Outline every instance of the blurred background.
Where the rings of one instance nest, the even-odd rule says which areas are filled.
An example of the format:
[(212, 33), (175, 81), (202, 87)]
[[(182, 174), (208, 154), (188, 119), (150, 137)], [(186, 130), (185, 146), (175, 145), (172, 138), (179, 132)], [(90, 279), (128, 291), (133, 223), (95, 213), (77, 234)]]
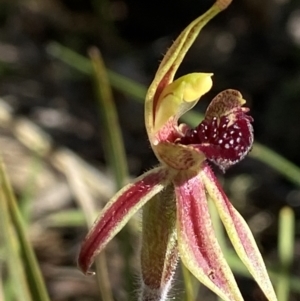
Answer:
[[(84, 177), (95, 177), (103, 185), (93, 190), (98, 208), (112, 195), (116, 187), (104, 154), (103, 143), (103, 127), (92, 77), (82, 66), (88, 61), (88, 51), (93, 45), (100, 49), (107, 68), (145, 86), (149, 85), (163, 55), (179, 33), (188, 23), (208, 9), (215, 2), (211, 0), (136, 1), (125, 0), (0, 0), (0, 147), (12, 185), (28, 222), (28, 234), (36, 252), (51, 299), (56, 301), (75, 300), (100, 300), (94, 277), (82, 276), (76, 268), (76, 256), (87, 229), (80, 214), (68, 176), (63, 155), (52, 159), (58, 149), (73, 154), (87, 172)], [(214, 87), (194, 109), (203, 113), (210, 100), (223, 89), (232, 88), (239, 90), (247, 101), (255, 121), (254, 126), (256, 140), (299, 166), (300, 160), (300, 0), (234, 0), (230, 7), (207, 25), (188, 54), (177, 75), (195, 72), (213, 72)], [(278, 259), (278, 213), (283, 206), (293, 207), (296, 218), (295, 257), (291, 274), (300, 277), (300, 193), (299, 186), (260, 160), (249, 157), (223, 175), (218, 173), (231, 200), (248, 222), (268, 263), (275, 267)], [(115, 88), (113, 92), (125, 145), (130, 176), (134, 177), (157, 164), (148, 143), (143, 120), (143, 105), (130, 95)], [(138, 257), (136, 247), (140, 225), (139, 220), (126, 235), (119, 236), (108, 246), (107, 257), (113, 292), (116, 300), (132, 299), (135, 287), (128, 293), (126, 282), (138, 283), (137, 276)], [(245, 300), (264, 300), (255, 283), (245, 277), (237, 275)], [(124, 277), (124, 259), (120, 246), (123, 240), (127, 241), (131, 274)], [(199, 300), (215, 300), (214, 296), (203, 288)], [(300, 300), (300, 294), (294, 291), (288, 300)], [(174, 296), (179, 300), (181, 296), (180, 281)], [(38, 149), (32, 147), (34, 143), (40, 143)], [(35, 137), (36, 133), (41, 134), (42, 140)], [(73, 51), (83, 57), (72, 56)], [(5, 264), (3, 270), (5, 280)]]

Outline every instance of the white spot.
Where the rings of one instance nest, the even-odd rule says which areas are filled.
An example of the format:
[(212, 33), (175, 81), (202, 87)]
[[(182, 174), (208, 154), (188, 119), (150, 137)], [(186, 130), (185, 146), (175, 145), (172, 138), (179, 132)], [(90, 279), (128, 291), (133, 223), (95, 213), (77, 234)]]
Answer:
[(234, 139), (232, 139), (228, 142), (232, 145), (234, 144)]
[(230, 131), (230, 135), (232, 135), (236, 132), (233, 130), (232, 130)]
[(240, 132), (237, 134), (241, 137), (242, 136), (242, 132)]
[(215, 137), (217, 136), (215, 132), (213, 135), (213, 138), (217, 138)]
[(223, 135), (224, 140), (227, 136), (227, 132), (226, 131)]
[(226, 150), (227, 149), (231, 148), (230, 147), (230, 146), (227, 142), (225, 145)]
[(223, 143), (223, 139), (219, 139), (218, 143), (221, 144)]
[(241, 139), (239, 136), (236, 140), (237, 143), (240, 143)]

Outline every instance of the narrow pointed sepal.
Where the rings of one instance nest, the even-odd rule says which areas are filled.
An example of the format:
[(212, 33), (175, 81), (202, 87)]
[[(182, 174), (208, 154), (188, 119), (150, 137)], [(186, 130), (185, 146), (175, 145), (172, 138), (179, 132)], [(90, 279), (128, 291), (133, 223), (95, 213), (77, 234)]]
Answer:
[(205, 189), (204, 185), (199, 175), (184, 178), (183, 173), (181, 173), (181, 178), (175, 178), (174, 183), (177, 202), (177, 227), (178, 245), (180, 256), (184, 264), (197, 279), (213, 291), (225, 301), (239, 301), (243, 300), (231, 270), (226, 261), (216, 238), (208, 208)]
[(251, 232), (247, 224), (243, 218), (232, 205), (225, 194), (223, 190), (220, 186), (213, 172), (207, 164), (203, 168), (200, 174), (206, 189), (209, 195), (213, 200), (230, 239), (238, 255), (260, 287), (269, 301), (276, 301), (277, 299), (261, 255)]
[(182, 32), (174, 42), (165, 55), (147, 92), (145, 104), (145, 119), (146, 127), (150, 142), (153, 140), (153, 136), (157, 130), (157, 123), (155, 126), (155, 119), (159, 104), (161, 94), (168, 85), (173, 82), (174, 76), (187, 52), (195, 40), (202, 28), (215, 16), (226, 7), (223, 2), (228, 4), (230, 0), (220, 0), (215, 3), (208, 11), (188, 25)]
[(86, 237), (82, 245), (78, 259), (78, 267), (86, 274), (94, 260), (95, 256), (101, 252), (101, 251), (107, 244), (124, 226), (133, 215), (149, 200), (155, 195), (160, 192), (169, 181), (171, 175), (169, 171), (162, 167), (157, 167), (137, 178), (134, 183), (129, 184), (119, 191), (106, 205)]
[(172, 184), (165, 189), (150, 200), (143, 208), (143, 212), (141, 260), (141, 290), (139, 298), (140, 301), (162, 301), (166, 299), (171, 286), (172, 279), (176, 269), (179, 253), (178, 255), (176, 228), (176, 203), (174, 197), (174, 190)]

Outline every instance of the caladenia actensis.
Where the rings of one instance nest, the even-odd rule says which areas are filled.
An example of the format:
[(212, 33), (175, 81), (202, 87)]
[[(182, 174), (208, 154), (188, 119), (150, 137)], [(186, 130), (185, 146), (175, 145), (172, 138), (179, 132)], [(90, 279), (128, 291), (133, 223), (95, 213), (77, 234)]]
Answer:
[(243, 106), (246, 102), (238, 91), (229, 89), (218, 94), (211, 102), (206, 111), (204, 119), (194, 130), (185, 124), (178, 124), (178, 119), (186, 112), (196, 105), (200, 97), (212, 88), (212, 73), (192, 73), (174, 80), (174, 76), (184, 57), (205, 24), (230, 4), (231, 0), (219, 0), (209, 10), (186, 27), (166, 53), (148, 90), (145, 101), (145, 123), (150, 143), (160, 165), (137, 178), (133, 183), (124, 187), (108, 202), (86, 237), (79, 254), (78, 265), (83, 272), (87, 273), (96, 256), (139, 209), (143, 207), (142, 223), (141, 272), (142, 281), (139, 299), (144, 301), (165, 300), (170, 289), (172, 280), (179, 258), (190, 272), (200, 281), (224, 300), (243, 300), (231, 270), (223, 255), (215, 234), (208, 208), (208, 201), (213, 201), (235, 250), (268, 299), (273, 301), (277, 300), (262, 258), (247, 224), (228, 199), (210, 166), (214, 163), (223, 171), (242, 160), (250, 150), (253, 143), (252, 119), (248, 108)]

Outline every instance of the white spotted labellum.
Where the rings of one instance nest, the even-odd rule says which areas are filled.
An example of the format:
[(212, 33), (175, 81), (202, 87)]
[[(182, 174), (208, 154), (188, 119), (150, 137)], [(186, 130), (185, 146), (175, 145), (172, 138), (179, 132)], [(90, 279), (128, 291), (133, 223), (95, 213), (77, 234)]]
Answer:
[(248, 225), (229, 201), (207, 161), (211, 161), (223, 171), (244, 158), (251, 148), (253, 141), (252, 118), (248, 115), (249, 109), (244, 107), (245, 101), (237, 90), (226, 90), (217, 95), (212, 101), (207, 110), (203, 121), (194, 130), (184, 124), (178, 125), (178, 119), (195, 105), (201, 96), (208, 92), (212, 86), (211, 73), (193, 73), (173, 80), (176, 72), (186, 53), (205, 24), (229, 4), (231, 0), (219, 0), (204, 14), (190, 24), (178, 37), (168, 51), (160, 65), (154, 79), (147, 92), (145, 103), (145, 123), (151, 146), (161, 165), (150, 170), (122, 189), (108, 202), (86, 237), (79, 254), (78, 264), (83, 272), (87, 273), (96, 256), (139, 209), (143, 207), (142, 225), (141, 272), (142, 283), (140, 300), (147, 301), (165, 300), (170, 287), (173, 275), (179, 258), (195, 277), (225, 301), (239, 301), (243, 300), (231, 270), (224, 257), (216, 237), (208, 208), (208, 196), (213, 201), (235, 250), (266, 296), (269, 301), (277, 300), (262, 258)]

